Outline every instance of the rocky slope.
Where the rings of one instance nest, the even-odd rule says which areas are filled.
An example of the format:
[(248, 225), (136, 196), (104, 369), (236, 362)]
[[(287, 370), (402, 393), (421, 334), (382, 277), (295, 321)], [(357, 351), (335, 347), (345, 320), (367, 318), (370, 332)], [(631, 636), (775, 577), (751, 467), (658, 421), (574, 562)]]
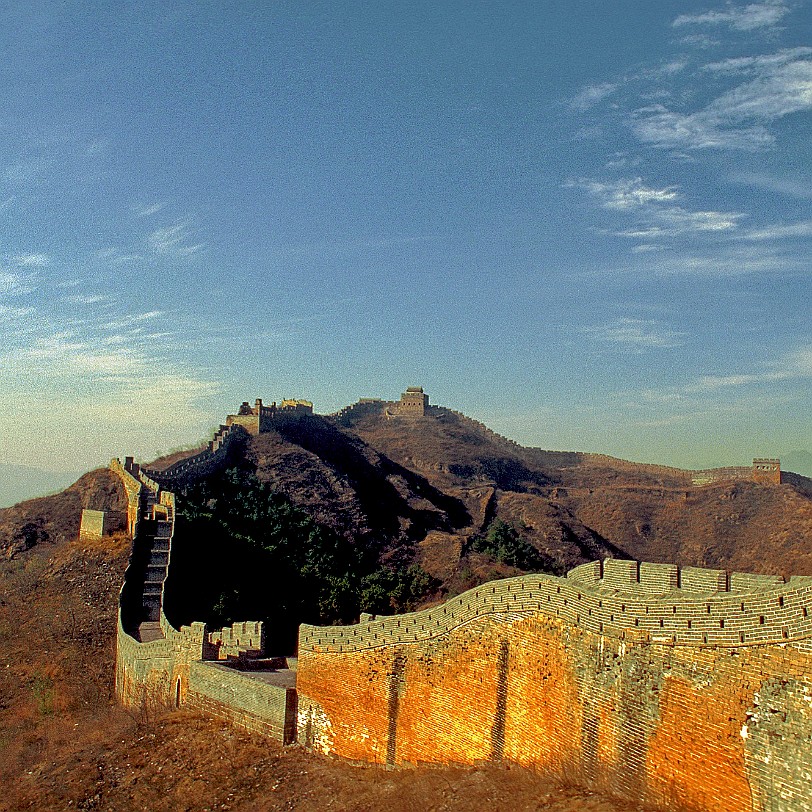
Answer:
[(466, 505), (473, 520), (468, 532), (496, 516), (519, 528), (523, 537), (566, 569), (577, 563), (609, 554), (653, 561), (787, 575), (812, 573), (812, 481), (789, 472), (780, 486), (733, 482), (697, 487), (691, 485), (688, 472), (660, 466), (638, 464), (599, 455), (544, 451), (519, 447), (465, 417), (436, 407), (432, 415), (416, 421), (389, 419), (372, 412), (346, 422), (345, 429), (397, 463), (420, 474), (441, 491), (458, 496)]
[(54, 495), (25, 501), (8, 508), (0, 509), (0, 558), (11, 558), (38, 545), (57, 544), (76, 538), (78, 534), (82, 508), (104, 510), (120, 521), (126, 513), (127, 506), (126, 495), (117, 476), (106, 469), (99, 469), (84, 475), (62, 492)]

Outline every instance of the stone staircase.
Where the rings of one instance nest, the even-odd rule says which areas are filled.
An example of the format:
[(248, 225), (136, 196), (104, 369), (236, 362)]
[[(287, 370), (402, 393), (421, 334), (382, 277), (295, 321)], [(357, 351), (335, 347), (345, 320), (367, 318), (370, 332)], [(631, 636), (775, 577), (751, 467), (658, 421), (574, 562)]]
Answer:
[(143, 642), (163, 637), (160, 624), (164, 593), (164, 586), (168, 571), (175, 516), (175, 501), (173, 493), (161, 489), (159, 485), (128, 459), (126, 468), (127, 472), (141, 483), (138, 520), (130, 566), (125, 577), (126, 601), (121, 602), (126, 608), (126, 624), (135, 638)]

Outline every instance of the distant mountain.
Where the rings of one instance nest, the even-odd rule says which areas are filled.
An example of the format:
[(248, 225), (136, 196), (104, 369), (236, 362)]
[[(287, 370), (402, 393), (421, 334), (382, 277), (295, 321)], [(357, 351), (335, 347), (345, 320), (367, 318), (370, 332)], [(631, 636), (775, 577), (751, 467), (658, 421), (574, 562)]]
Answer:
[(25, 466), (16, 465), (0, 464), (0, 508), (12, 506), (22, 501), (59, 492), (78, 479), (82, 472), (49, 471)]

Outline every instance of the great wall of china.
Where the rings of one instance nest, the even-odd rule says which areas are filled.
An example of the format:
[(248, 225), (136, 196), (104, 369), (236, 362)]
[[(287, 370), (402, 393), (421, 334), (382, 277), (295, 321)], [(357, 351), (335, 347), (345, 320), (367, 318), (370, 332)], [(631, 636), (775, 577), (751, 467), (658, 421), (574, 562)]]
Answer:
[[(174, 496), (130, 460), (110, 463), (127, 490), (133, 551), (121, 593), (117, 643), (116, 692), (125, 705), (187, 706), (284, 743), (298, 742), (320, 752), (377, 765), (512, 763), (558, 774), (641, 803), (672, 810), (797, 812), (812, 807), (812, 578), (764, 576), (616, 560), (585, 564), (562, 578), (537, 574), (487, 583), (430, 609), (400, 616), (369, 618), (347, 627), (300, 627), (297, 658), (265, 658), (262, 623), (248, 622), (213, 632), (200, 623), (175, 629), (163, 613), (163, 592), (174, 526)], [(206, 451), (222, 460), (228, 443)], [(194, 465), (180, 473), (198, 476)]]

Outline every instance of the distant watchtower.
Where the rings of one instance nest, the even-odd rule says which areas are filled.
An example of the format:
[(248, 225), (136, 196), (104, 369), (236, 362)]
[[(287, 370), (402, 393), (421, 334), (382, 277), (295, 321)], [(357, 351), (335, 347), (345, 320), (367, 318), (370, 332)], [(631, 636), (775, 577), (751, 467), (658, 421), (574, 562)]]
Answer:
[(752, 466), (752, 478), (755, 482), (771, 484), (781, 484), (781, 477), (780, 460), (776, 458), (754, 458)]
[(262, 399), (257, 398), (253, 407), (247, 401), (242, 403), (236, 415), (228, 415), (226, 419), (226, 426), (240, 425), (250, 434), (255, 435), (273, 430), (276, 418), (280, 416), (301, 415), (313, 415), (313, 403), (307, 400), (291, 399), (283, 399), (278, 407), (275, 401), (269, 406), (264, 405)]
[(422, 387), (407, 387), (406, 391), (402, 394), (398, 406), (398, 414), (401, 416), (416, 417), (423, 417), (429, 405), (429, 399)]

